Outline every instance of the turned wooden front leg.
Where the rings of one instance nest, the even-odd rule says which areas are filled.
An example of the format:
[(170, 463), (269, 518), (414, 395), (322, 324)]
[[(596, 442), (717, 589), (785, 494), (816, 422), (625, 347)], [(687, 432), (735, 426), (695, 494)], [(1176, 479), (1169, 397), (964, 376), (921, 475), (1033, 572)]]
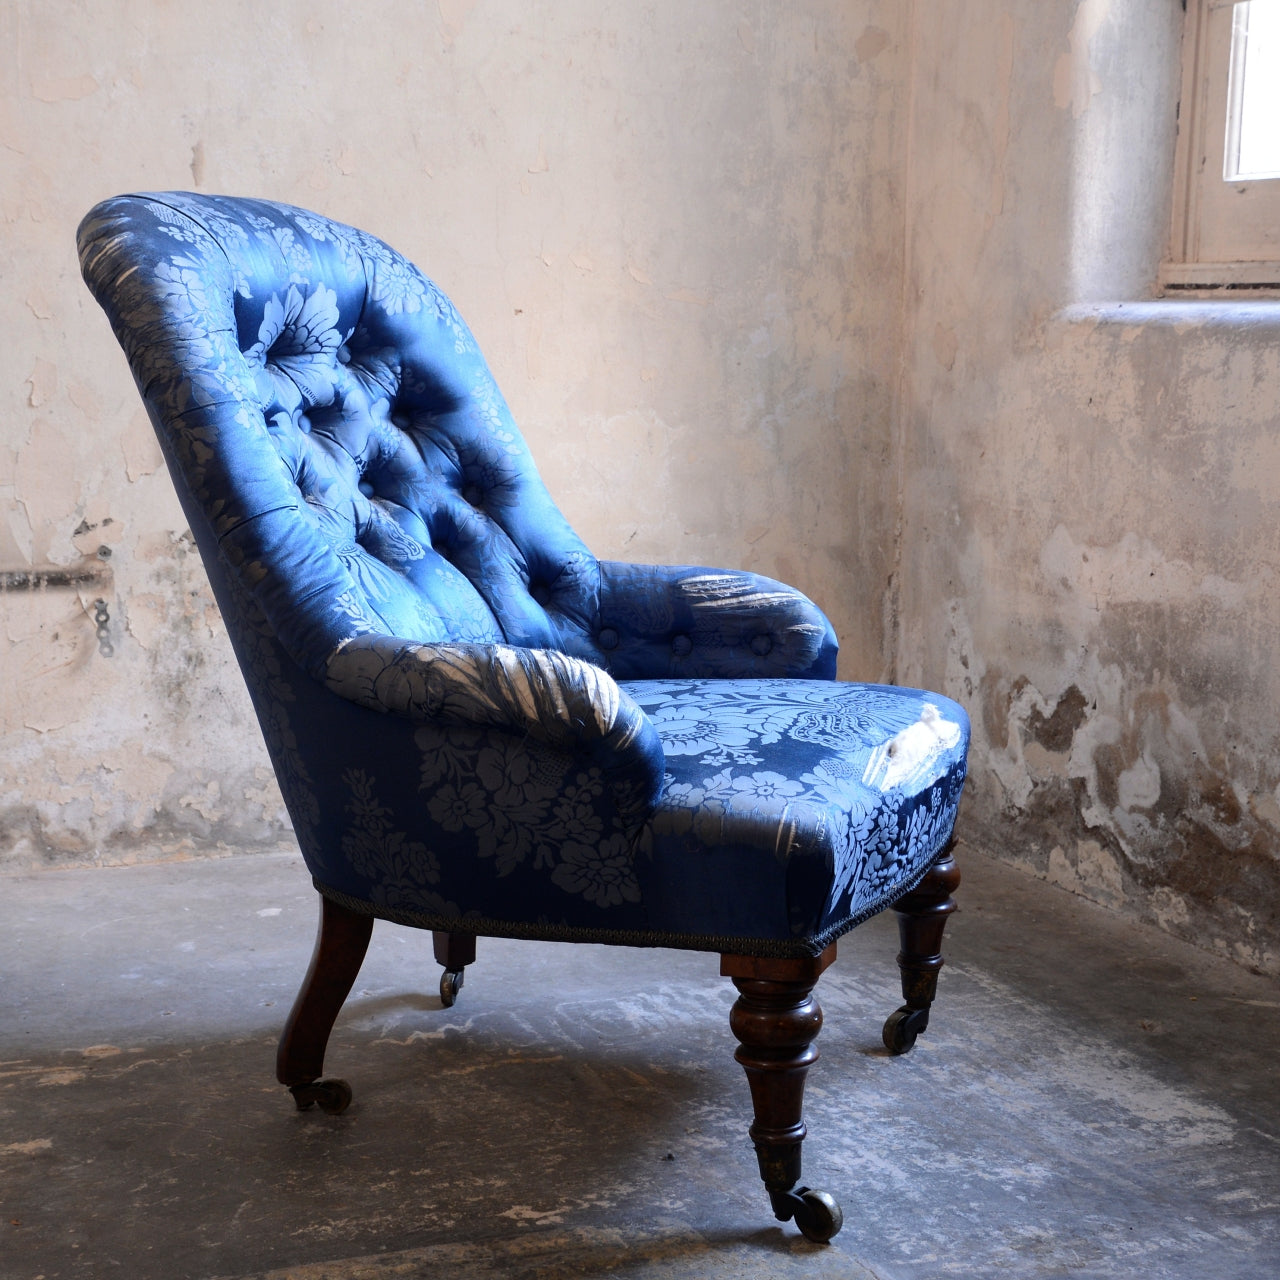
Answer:
[(836, 958), (834, 943), (819, 957), (781, 960), (722, 955), (721, 974), (731, 977), (739, 993), (730, 1015), (731, 1027), (740, 1044), (735, 1057), (747, 1072), (755, 1118), (749, 1132), (756, 1150), (760, 1172), (777, 1218), (784, 1221), (794, 1217), (806, 1237), (823, 1242), (835, 1234), (842, 1221), (839, 1208), (830, 1196), (801, 1186), (801, 1150), (806, 1131), (803, 1115), (803, 1092), (808, 1069), (819, 1057), (814, 1041), (822, 1025), (822, 1012), (812, 992), (820, 974)]
[(960, 883), (960, 874), (952, 854), (953, 843), (926, 874), (918, 886), (892, 906), (898, 918), (900, 949), (897, 960), (901, 975), (904, 1004), (884, 1025), (884, 1043), (892, 1054), (906, 1053), (914, 1044), (916, 1037), (927, 1029), (931, 1005), (936, 995), (938, 974), (943, 965), (941, 944), (947, 918), (957, 907), (951, 896)]

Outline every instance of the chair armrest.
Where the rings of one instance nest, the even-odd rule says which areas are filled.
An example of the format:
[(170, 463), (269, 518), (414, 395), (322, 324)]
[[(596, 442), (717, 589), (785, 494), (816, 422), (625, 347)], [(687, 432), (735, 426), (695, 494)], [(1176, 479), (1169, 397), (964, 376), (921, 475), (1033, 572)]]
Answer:
[(684, 678), (835, 678), (838, 642), (831, 624), (818, 607), (796, 589), (752, 573), (691, 566), (653, 566), (601, 561), (598, 642), (609, 671), (619, 679)]
[(615, 802), (629, 827), (647, 819), (662, 792), (665, 757), (660, 739), (648, 717), (607, 672), (589, 663), (554, 651), (479, 644), (423, 644), (381, 635), (363, 635), (344, 641), (328, 658), (325, 683), (332, 692), (368, 708), (413, 719), (504, 730), (569, 754), (579, 754), (600, 767), (613, 789)]

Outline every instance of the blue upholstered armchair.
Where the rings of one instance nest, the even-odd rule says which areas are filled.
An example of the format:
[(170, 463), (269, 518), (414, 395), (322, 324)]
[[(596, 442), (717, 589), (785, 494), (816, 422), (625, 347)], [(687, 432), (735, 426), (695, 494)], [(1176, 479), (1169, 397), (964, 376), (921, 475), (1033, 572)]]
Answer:
[(246, 199), (166, 193), (123, 196), (95, 207), (78, 232), (83, 276), (112, 322), (157, 432), (249, 689), (322, 911), (315, 955), (281, 1041), (277, 1074), (301, 1106), (341, 1111), (352, 1095), (345, 1081), (321, 1078), (327, 1036), (359, 970), (375, 918), (433, 930), (444, 1003), (453, 1003), (479, 935), (710, 950), (740, 991), (731, 1019), (756, 1110), (751, 1133), (774, 1212), (818, 1241), (835, 1235), (842, 1217), (832, 1196), (800, 1185), (801, 1097), (822, 1016), (811, 993), (841, 934), (890, 905), (899, 913), (904, 1004), (885, 1024), (886, 1045), (903, 1053), (926, 1027), (956, 875), (948, 850), (964, 775), (969, 726), (962, 708), (936, 694), (835, 681), (836, 638), (823, 614), (796, 590), (746, 572), (601, 562), (583, 545), (552, 502), (473, 338), (450, 301), (410, 263), (375, 237), (295, 208)]

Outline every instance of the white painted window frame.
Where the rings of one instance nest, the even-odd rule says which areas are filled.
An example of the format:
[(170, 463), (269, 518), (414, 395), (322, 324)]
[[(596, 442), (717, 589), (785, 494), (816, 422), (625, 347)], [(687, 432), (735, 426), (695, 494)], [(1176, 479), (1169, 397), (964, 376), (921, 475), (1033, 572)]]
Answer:
[(1187, 292), (1280, 297), (1280, 179), (1223, 181), (1231, 55), (1232, 12), (1235, 0), (1187, 0), (1171, 233), (1168, 255), (1160, 270), (1160, 289), (1167, 295)]

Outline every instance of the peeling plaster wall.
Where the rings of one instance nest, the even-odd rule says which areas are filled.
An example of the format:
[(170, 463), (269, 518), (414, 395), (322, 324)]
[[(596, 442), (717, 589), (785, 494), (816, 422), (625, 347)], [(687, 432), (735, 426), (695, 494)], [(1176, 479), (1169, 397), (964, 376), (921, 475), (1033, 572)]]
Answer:
[[(0, 398), (0, 571), (93, 567), (100, 581), (0, 594), (0, 868), (274, 848), (291, 836), (250, 709), (143, 412), (105, 323), (80, 283), (72, 246), (75, 224), (95, 200), (121, 190), (178, 186), (282, 198), (370, 228), (410, 254), (453, 295), (477, 331), (557, 499), (591, 545), (606, 557), (738, 564), (794, 581), (825, 605), (843, 637), (843, 675), (941, 686), (972, 710), (976, 736), (964, 822), (971, 838), (1061, 884), (1270, 972), (1280, 971), (1280, 778), (1272, 640), (1280, 627), (1275, 504), (1280, 494), (1280, 306), (1148, 302), (1167, 226), (1181, 7), (1173, 0), (862, 0), (655, 2), (468, 0), (180, 5), (159, 0), (99, 0), (55, 6), (26, 1), (0, 7)], [(92, 614), (105, 600), (112, 657), (100, 654)]]
[(907, 219), (898, 679), (941, 686), (970, 707), (976, 732), (964, 824), (993, 851), (1092, 899), (1138, 914), (1253, 967), (1280, 973), (1280, 668), (1273, 657), (1280, 626), (1280, 432), (1280, 304), (1149, 302), (1168, 222), (1182, 8), (1173, 0), (1084, 0), (1083, 4), (940, 0), (915, 7)]
[[(602, 2), (598, 0), (325, 0), (180, 4), (172, 0), (14, 0), (0, 7), (0, 439), (0, 571), (90, 563), (109, 573), (103, 584), (0, 595), (0, 867), (272, 847), (289, 838), (283, 810), (217, 615), (121, 354), (79, 279), (72, 242), (77, 221), (96, 200), (123, 190), (179, 187), (281, 198), (372, 229), (416, 259), (453, 296), (476, 330), (559, 503), (602, 556), (745, 566), (794, 581), (826, 606), (842, 635), (846, 675), (885, 676), (883, 589), (891, 570), (894, 523), (892, 428), (902, 256), (901, 159), (904, 7), (892, 0)], [(113, 657), (100, 655), (93, 623), (94, 599), (106, 600)]]

